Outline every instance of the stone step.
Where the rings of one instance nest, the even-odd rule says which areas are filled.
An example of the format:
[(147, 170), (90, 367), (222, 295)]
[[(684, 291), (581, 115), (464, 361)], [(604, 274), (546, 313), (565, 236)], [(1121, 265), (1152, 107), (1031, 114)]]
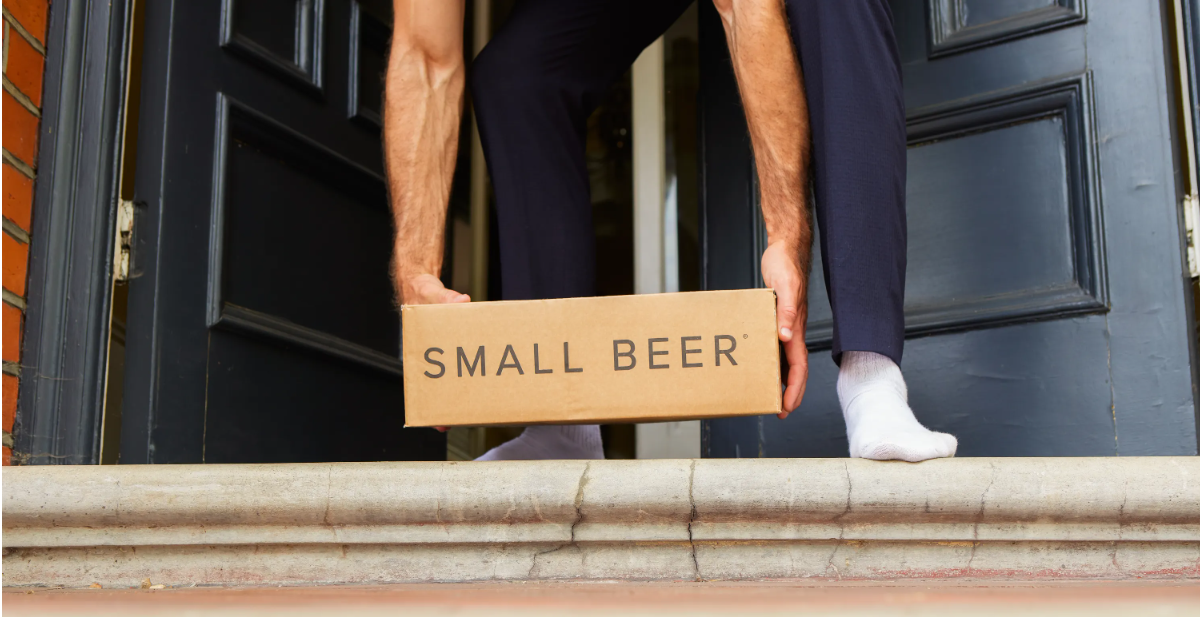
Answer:
[(913, 464), (841, 459), (353, 463), (321, 464), (6, 467), (3, 471), (3, 585), (136, 586), (146, 579), (165, 585), (209, 585), (434, 582), (571, 579), (657, 580), (978, 578), (995, 579), (1084, 578), (1200, 578), (1200, 457), (1146, 457), (1142, 458), (963, 458)]

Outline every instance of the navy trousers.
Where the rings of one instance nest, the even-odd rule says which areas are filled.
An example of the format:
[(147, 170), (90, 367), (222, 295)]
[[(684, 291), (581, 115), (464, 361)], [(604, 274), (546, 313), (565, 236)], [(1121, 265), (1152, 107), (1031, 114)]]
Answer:
[[(639, 54), (674, 22), (692, 0), (522, 0), (470, 68), (469, 85), (496, 198), (502, 292), (506, 300), (589, 296), (594, 294), (595, 252), (585, 152), (586, 120), (607, 90), (629, 67)], [(888, 0), (786, 0), (792, 36), (804, 76), (812, 136), (812, 183), (826, 283), (834, 318), (833, 358), (838, 361), (843, 351), (875, 351), (900, 362), (903, 348), (903, 304), (906, 258), (905, 182), (906, 174), (906, 141), (900, 64)]]

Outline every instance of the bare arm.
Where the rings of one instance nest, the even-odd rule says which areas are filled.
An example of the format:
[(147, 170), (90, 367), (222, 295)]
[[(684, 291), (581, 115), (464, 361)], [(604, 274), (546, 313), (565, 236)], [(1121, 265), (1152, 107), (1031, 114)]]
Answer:
[(385, 85), (384, 140), (389, 190), (396, 234), (392, 276), (400, 303), (421, 304), (470, 301), (467, 296), (444, 288), (439, 278), (443, 253), (445, 221), (456, 158), (465, 80), (465, 70), (462, 48), (464, 0), (394, 0), (394, 31)]
[(807, 313), (807, 281), (810, 268), (812, 235), (807, 199), (809, 140), (808, 116), (800, 69), (793, 49), (782, 0), (714, 0), (723, 22), (744, 109), (746, 113), (759, 180), (761, 205), (768, 236), (768, 247), (761, 258), (764, 283), (777, 293), (778, 332), (790, 365), (784, 397), (784, 417), (798, 406), (803, 395), (807, 378), (807, 351), (804, 341)]

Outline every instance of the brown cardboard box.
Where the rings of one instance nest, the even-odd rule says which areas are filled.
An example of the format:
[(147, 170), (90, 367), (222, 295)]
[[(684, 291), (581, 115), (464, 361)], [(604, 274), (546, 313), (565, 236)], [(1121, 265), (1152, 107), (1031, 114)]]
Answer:
[(547, 300), (411, 306), (402, 307), (405, 406), (406, 426), (464, 426), (663, 421), (777, 413), (781, 411), (781, 388), (773, 290), (742, 290)]

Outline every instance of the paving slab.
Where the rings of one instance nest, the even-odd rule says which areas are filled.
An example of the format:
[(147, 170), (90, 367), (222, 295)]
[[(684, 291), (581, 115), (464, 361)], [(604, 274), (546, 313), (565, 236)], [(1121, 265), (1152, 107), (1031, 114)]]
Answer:
[(544, 615), (619, 615), (626, 617), (669, 615), (941, 616), (982, 615), (1037, 617), (1044, 615), (1088, 616), (1129, 615), (1193, 616), (1200, 613), (1200, 583), (1149, 581), (986, 581), (907, 580), (878, 582), (751, 581), (716, 583), (636, 583), (612, 581), (581, 583), (526, 582), (365, 586), (198, 588), (111, 590), (6, 589), (2, 604), (7, 615), (101, 615), (281, 616), (340, 615), (371, 617), (378, 615), (540, 617)]

